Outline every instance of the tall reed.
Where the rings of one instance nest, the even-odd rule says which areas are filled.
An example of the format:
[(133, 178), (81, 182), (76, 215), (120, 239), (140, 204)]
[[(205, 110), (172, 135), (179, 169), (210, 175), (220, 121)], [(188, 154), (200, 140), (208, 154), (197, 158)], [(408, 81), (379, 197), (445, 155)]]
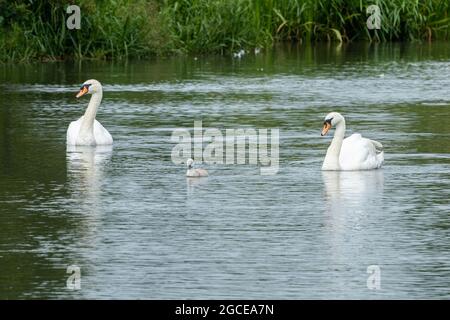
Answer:
[(66, 26), (66, 20), (70, 15), (66, 13), (67, 1), (61, 0), (14, 1), (0, 0), (0, 60), (27, 60), (39, 58), (49, 60), (56, 60), (69, 57), (74, 58), (105, 58), (146, 57), (171, 51), (171, 37), (159, 12), (158, 2), (151, 0), (122, 0), (108, 1), (78, 0), (77, 4), (81, 11), (81, 30), (69, 30)]
[[(245, 48), (268, 47), (279, 41), (297, 41), (301, 42), (322, 41), (414, 41), (449, 40), (450, 28), (450, 0), (230, 0), (78, 0), (82, 15), (82, 30), (69, 30), (65, 27), (67, 0), (28, 0), (16, 1), (0, 0), (0, 61), (14, 61), (40, 59), (56, 60), (66, 58), (119, 58), (134, 57), (141, 58), (178, 52), (226, 53)], [(378, 5), (381, 13), (381, 30), (368, 30), (366, 23), (368, 16), (365, 9), (372, 4)]]
[[(356, 40), (385, 41), (449, 39), (450, 25), (450, 0), (375, 0), (371, 1), (355, 0), (182, 0), (166, 0), (161, 8), (171, 23), (171, 31), (188, 50), (203, 51), (221, 51), (247, 45), (256, 46), (267, 46), (276, 41), (294, 40), (299, 41), (352, 41)], [(366, 23), (369, 16), (366, 12), (367, 7), (372, 4), (379, 5), (381, 16), (381, 30), (369, 30)]]

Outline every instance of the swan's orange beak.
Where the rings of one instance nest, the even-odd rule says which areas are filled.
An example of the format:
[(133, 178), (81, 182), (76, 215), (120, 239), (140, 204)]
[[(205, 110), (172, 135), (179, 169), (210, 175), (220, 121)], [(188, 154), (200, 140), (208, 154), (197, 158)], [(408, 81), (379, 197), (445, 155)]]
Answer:
[(324, 122), (323, 129), (322, 128), (321, 136), (322, 136), (326, 135), (329, 130), (330, 130), (331, 126), (332, 125), (328, 122)]
[(76, 98), (78, 98), (84, 95), (89, 91), (87, 86), (83, 86), (80, 90), (76, 96)]

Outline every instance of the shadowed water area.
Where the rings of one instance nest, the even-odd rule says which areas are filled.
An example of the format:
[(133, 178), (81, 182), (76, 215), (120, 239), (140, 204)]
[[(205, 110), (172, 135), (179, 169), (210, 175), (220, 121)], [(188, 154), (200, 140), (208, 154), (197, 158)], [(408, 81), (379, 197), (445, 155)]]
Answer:
[[(223, 56), (176, 57), (151, 61), (42, 63), (0, 66), (0, 298), (163, 298), (214, 299), (218, 298), (289, 299), (314, 298), (378, 299), (383, 298), (450, 298), (450, 202), (450, 43), (377, 45), (355, 44), (350, 46), (320, 45), (309, 47), (282, 47), (256, 55), (248, 53), (240, 59)], [(184, 128), (193, 131), (194, 121), (203, 121), (203, 128), (234, 129), (242, 128), (279, 129), (279, 172), (275, 175), (260, 175), (259, 165), (202, 164), (211, 173), (207, 179), (186, 179), (184, 165), (171, 162), (173, 129)], [(381, 170), (358, 172), (321, 172), (321, 165), (332, 136), (320, 137), (324, 115), (333, 110), (346, 116), (347, 136), (355, 131), (384, 144), (386, 162)], [(114, 138), (114, 147), (66, 149), (65, 133), (70, 122), (82, 116), (89, 98), (74, 99), (80, 84), (91, 77), (103, 83), (103, 101), (96, 117)], [(81, 289), (73, 291), (66, 287), (68, 265), (81, 267)], [(367, 266), (378, 265), (381, 271), (381, 290), (367, 289)]]

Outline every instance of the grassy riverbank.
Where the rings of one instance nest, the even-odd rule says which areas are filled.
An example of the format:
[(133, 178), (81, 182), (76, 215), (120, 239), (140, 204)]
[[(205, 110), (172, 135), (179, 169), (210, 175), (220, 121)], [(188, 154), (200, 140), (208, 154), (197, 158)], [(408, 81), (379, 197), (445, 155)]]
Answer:
[[(67, 1), (61, 0), (10, 1), (0, 0), (0, 61), (56, 60), (70, 58), (120, 59), (130, 57), (139, 58), (185, 52), (226, 54), (243, 48), (268, 47), (279, 41), (313, 42), (318, 41), (429, 41), (450, 39), (450, 2), (446, 0), (385, 0), (373, 1), (351, 0), (162, 0), (125, 0), (107, 1), (79, 0), (75, 2), (81, 8), (81, 30), (70, 30), (66, 29), (66, 20), (70, 15), (66, 13)], [(365, 9), (371, 4), (378, 4), (381, 15), (381, 30), (368, 30), (366, 23), (368, 16)]]

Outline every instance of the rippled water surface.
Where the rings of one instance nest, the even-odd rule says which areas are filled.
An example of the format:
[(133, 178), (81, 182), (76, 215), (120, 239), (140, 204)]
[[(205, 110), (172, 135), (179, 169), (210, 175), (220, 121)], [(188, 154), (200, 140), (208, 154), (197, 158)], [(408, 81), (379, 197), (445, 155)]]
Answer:
[[(240, 61), (229, 57), (202, 56), (181, 57), (143, 62), (74, 62), (0, 66), (0, 298), (248, 298), (263, 299), (338, 298), (365, 299), (394, 298), (450, 298), (450, 203), (450, 44), (438, 44), (337, 47), (333, 45), (279, 48), (257, 55), (247, 54)], [(201, 120), (205, 129), (279, 129), (280, 166), (277, 175), (261, 175), (258, 165), (204, 164), (211, 176), (204, 179), (186, 179), (184, 166), (171, 162), (172, 133), (177, 127), (193, 131), (194, 121)], [(340, 111), (347, 119), (347, 134), (357, 132), (383, 143), (385, 150), (385, 164), (382, 170), (362, 172), (321, 172), (321, 165), (331, 137), (319, 137), (323, 119), (329, 111)], [(104, 84), (104, 99), (97, 118), (114, 137), (114, 148), (90, 148), (66, 149), (65, 134), (69, 123), (81, 116), (89, 98), (74, 99), (80, 84), (91, 77)], [(68, 265), (81, 267), (81, 290), (72, 291), (66, 287)], [(381, 290), (368, 290), (369, 265), (378, 265), (381, 272)]]

